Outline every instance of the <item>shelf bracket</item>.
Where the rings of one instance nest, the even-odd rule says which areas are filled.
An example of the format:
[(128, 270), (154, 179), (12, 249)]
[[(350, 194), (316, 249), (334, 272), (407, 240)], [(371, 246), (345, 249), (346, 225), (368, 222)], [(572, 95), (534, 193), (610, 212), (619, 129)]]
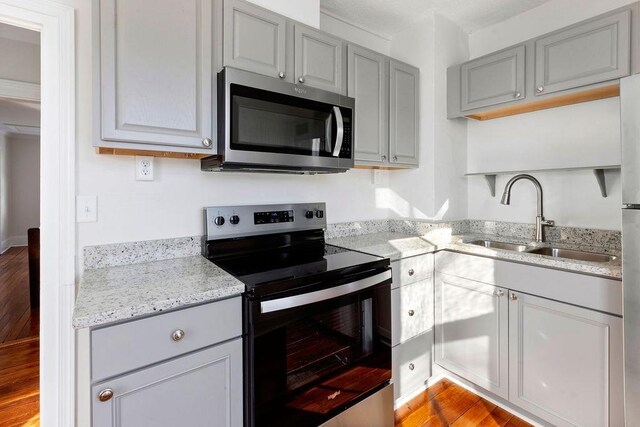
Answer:
[(596, 179), (601, 192), (602, 197), (605, 198), (607, 197), (607, 189), (606, 184), (605, 173), (604, 169), (593, 169), (593, 172)]
[(495, 197), (496, 191), (495, 189), (496, 185), (496, 174), (485, 174), (484, 177), (489, 187), (490, 191), (492, 197)]

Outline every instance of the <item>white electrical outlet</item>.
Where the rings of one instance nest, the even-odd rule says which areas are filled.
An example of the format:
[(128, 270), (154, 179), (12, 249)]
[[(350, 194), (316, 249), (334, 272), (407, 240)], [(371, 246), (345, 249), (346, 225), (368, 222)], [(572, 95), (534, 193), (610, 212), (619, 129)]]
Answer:
[(154, 174), (154, 157), (150, 156), (135, 156), (136, 181), (152, 181)]

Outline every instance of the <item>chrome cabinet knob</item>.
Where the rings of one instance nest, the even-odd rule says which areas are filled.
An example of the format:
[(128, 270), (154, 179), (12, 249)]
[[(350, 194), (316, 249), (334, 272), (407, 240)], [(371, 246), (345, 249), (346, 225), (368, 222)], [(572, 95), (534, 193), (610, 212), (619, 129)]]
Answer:
[(517, 92), (514, 94), (514, 98), (520, 98), (521, 96), (521, 92)]
[(536, 88), (537, 93), (540, 93), (544, 91), (544, 87), (541, 85)]
[(414, 273), (414, 269), (410, 269), (408, 272), (409, 276), (413, 276), (415, 272)]
[(387, 159), (386, 155), (382, 155), (381, 157), (382, 161), (386, 161), (386, 157)]
[(411, 310), (408, 311), (408, 315), (410, 316), (414, 316), (415, 312), (415, 311), (411, 309)]
[(211, 147), (212, 143), (212, 140), (209, 138), (205, 138), (204, 140), (203, 138), (202, 144), (203, 146), (208, 148)]
[(516, 301), (518, 298), (516, 294), (515, 293), (511, 293), (510, 295), (510, 299), (513, 301)]
[(278, 76), (279, 76), (280, 79), (284, 79), (286, 76), (287, 75), (283, 72), (279, 72)]
[(173, 340), (177, 342), (178, 341), (182, 340), (184, 337), (185, 333), (183, 330), (179, 329), (177, 329), (171, 335)]
[(499, 289), (500, 290), (497, 290), (495, 294), (496, 294), (496, 296), (500, 297), (504, 296), (504, 291)]
[(301, 75), (298, 79), (299, 84), (300, 83), (304, 83), (305, 81), (304, 77), (302, 76)]
[(394, 155), (392, 159), (393, 159), (394, 162), (398, 160), (397, 156)]
[(104, 402), (108, 401), (109, 400), (113, 397), (113, 390), (109, 388), (108, 388), (101, 391), (98, 396), (99, 401)]
[(408, 365), (409, 369), (410, 370), (414, 371), (413, 370), (415, 369), (415, 365), (412, 363), (411, 363)]

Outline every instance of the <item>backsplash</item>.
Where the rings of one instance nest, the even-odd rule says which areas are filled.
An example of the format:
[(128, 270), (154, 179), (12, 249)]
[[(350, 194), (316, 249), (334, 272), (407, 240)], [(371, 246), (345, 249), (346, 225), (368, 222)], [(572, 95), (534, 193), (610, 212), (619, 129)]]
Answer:
[[(525, 242), (533, 242), (535, 235), (535, 224), (479, 220), (464, 220), (443, 222), (389, 219), (385, 220), (353, 221), (328, 225), (325, 234), (326, 239), (351, 236), (388, 232), (425, 237), (429, 241), (437, 245), (451, 242), (451, 236), (468, 234), (519, 239)], [(85, 247), (83, 255), (84, 269), (91, 269), (133, 264), (198, 255), (201, 251), (201, 236), (123, 243)], [(621, 231), (556, 226), (545, 228), (545, 241), (550, 242), (591, 247), (598, 247), (617, 252), (621, 251)]]

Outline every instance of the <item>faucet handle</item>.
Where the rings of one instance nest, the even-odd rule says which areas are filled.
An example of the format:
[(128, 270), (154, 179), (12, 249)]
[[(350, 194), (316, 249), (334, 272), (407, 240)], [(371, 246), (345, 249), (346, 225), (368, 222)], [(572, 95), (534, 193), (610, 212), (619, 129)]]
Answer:
[(553, 220), (547, 220), (543, 219), (541, 222), (541, 225), (548, 226), (555, 226), (555, 221)]

